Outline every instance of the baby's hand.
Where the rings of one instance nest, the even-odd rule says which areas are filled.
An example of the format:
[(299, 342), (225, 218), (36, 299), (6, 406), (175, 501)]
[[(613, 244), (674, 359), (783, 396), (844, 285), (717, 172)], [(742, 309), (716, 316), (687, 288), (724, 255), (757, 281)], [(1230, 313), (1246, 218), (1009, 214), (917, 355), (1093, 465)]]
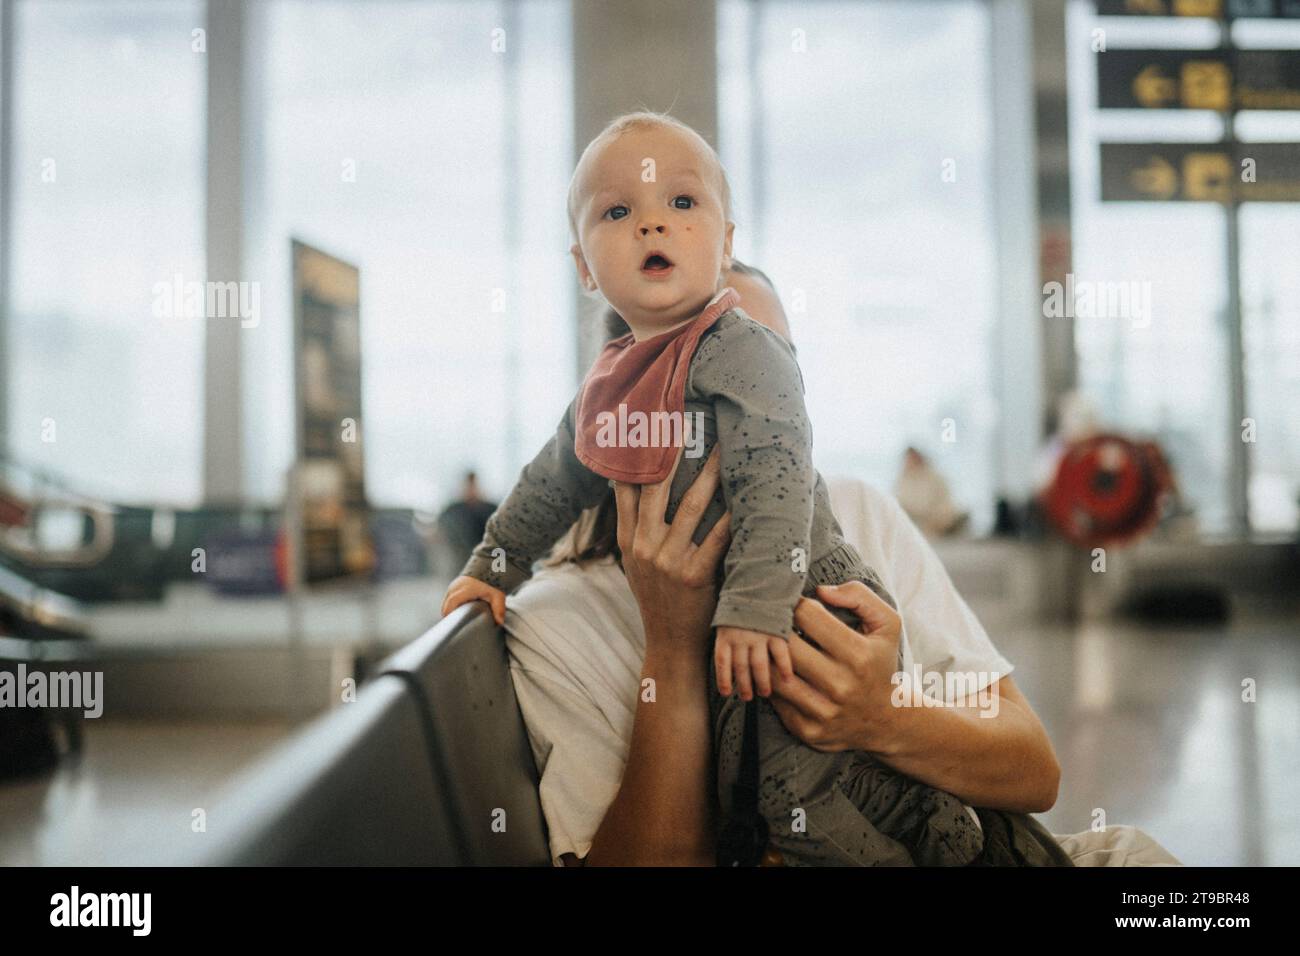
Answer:
[(503, 626), (505, 610), (505, 593), (471, 576), (459, 576), (451, 582), (442, 605), (441, 613), (444, 617), (456, 608), (472, 600), (485, 600), (490, 606), (497, 626)]
[(731, 627), (718, 627), (716, 637), (714, 655), (718, 691), (724, 696), (731, 696), (733, 689), (733, 672), (736, 688), (745, 701), (752, 699), (755, 685), (759, 694), (766, 697), (771, 695), (771, 681), (769, 657), (776, 662), (782, 675), (787, 678), (794, 676), (787, 642), (783, 639), (769, 634)]

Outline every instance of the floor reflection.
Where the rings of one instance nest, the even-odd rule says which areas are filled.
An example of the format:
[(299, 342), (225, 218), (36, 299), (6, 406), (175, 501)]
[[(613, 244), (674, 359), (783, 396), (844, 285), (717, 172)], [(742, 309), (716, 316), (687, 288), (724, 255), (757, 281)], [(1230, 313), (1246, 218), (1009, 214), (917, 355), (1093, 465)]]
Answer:
[[(1188, 865), (1300, 865), (1300, 809), (1292, 799), (1300, 789), (1300, 631), (1295, 619), (1245, 616), (1218, 627), (1152, 627), (1123, 622), (1095, 621), (1073, 626), (1025, 626), (985, 619), (991, 638), (1016, 667), (1014, 677), (1045, 723), (1063, 767), (1057, 805), (1039, 818), (1055, 833), (1086, 830), (1102, 811), (1108, 823), (1138, 825)], [(1242, 684), (1250, 679), (1256, 684), (1253, 701)]]

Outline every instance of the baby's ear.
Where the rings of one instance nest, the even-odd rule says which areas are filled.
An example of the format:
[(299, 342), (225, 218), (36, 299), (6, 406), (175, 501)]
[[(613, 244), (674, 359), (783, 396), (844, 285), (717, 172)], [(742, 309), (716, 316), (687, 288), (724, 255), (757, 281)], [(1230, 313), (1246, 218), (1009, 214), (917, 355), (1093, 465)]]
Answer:
[(570, 251), (575, 263), (578, 275), (579, 284), (585, 289), (590, 290), (595, 290), (594, 280), (588, 268), (581, 250), (580, 244), (574, 243), (571, 247)]
[(730, 269), (732, 264), (732, 246), (735, 223), (729, 221), (726, 225), (724, 244), (724, 269)]

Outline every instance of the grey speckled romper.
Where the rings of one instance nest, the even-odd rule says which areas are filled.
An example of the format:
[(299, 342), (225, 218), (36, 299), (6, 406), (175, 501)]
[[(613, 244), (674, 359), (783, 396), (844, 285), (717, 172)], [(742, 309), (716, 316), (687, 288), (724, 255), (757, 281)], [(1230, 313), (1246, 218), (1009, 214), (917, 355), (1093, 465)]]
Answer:
[[(702, 412), (703, 453), (681, 459), (671, 490), (667, 516), (670, 521), (685, 491), (699, 474), (714, 444), (721, 442), (721, 484), (694, 537), (698, 544), (726, 509), (732, 514), (732, 542), (720, 573), (719, 603), (712, 623), (786, 636), (793, 630), (793, 609), (801, 594), (812, 596), (817, 585), (861, 580), (896, 607), (878, 579), (844, 537), (830, 506), (829, 491), (811, 461), (812, 435), (803, 400), (803, 380), (788, 342), (732, 307), (702, 334), (690, 362), (684, 395), (687, 412)], [(863, 751), (825, 753), (809, 747), (788, 732), (767, 699), (756, 697), (760, 741), (759, 810), (769, 825), (769, 843), (791, 865), (967, 865), (981, 855), (983, 833), (959, 799), (894, 771)], [(485, 536), (462, 572), (509, 593), (531, 575), (532, 567), (572, 525), (583, 509), (597, 505), (609, 491), (611, 481), (585, 467), (575, 454), (578, 393), (546, 447), (523, 469), (519, 481), (488, 523)], [(726, 814), (739, 764), (745, 705), (736, 695), (722, 699), (710, 664), (711, 715), (718, 766), (718, 793)], [(830, 609), (853, 627), (859, 623), (849, 612)], [(904, 669), (901, 642), (897, 667)]]

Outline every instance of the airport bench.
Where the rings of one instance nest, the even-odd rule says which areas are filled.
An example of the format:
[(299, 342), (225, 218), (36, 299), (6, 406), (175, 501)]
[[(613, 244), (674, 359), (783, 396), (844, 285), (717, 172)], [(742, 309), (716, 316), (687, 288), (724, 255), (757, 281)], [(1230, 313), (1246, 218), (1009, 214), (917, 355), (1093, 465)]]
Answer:
[(428, 734), (430, 758), (451, 816), (457, 821), (463, 861), (472, 865), (548, 865), (551, 859), (538, 792), (538, 775), (512, 681), (504, 637), (484, 603), (476, 602), (455, 610), (448, 618), (380, 664), (379, 673), (404, 680), (429, 716)]
[(548, 865), (550, 860), (533, 759), (511, 681), (504, 639), (486, 609), (477, 604), (462, 608), (380, 664), (375, 677), (361, 686), (355, 702), (340, 704), (242, 774), (216, 801), (207, 815), (207, 839), (185, 842), (202, 849), (135, 862), (211, 865)]

